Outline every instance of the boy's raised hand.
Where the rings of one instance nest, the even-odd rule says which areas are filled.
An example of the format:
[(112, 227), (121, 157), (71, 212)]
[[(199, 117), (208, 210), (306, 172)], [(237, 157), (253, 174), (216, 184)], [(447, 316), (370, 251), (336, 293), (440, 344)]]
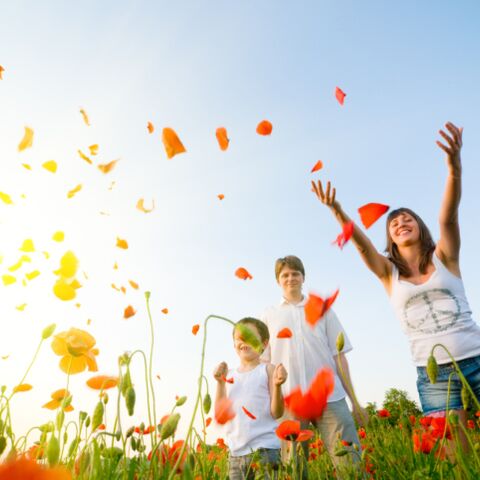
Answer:
[(225, 382), (225, 377), (227, 376), (228, 372), (228, 366), (226, 362), (221, 362), (214, 370), (213, 374), (216, 381), (219, 382)]
[(286, 370), (282, 364), (277, 364), (273, 372), (273, 381), (274, 385), (279, 386), (283, 384), (286, 380), (288, 375)]

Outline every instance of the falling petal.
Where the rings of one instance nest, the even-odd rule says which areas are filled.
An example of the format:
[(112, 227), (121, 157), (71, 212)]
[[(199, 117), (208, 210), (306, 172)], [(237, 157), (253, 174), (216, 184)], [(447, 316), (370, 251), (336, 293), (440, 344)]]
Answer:
[(40, 271), (36, 270), (33, 270), (35, 271), (30, 272), (25, 275), (28, 280), (32, 280), (38, 276), (40, 275)]
[(164, 145), (168, 160), (172, 158), (176, 155), (186, 152), (186, 150), (176, 133), (173, 129), (167, 127), (163, 129), (162, 136), (162, 141)]
[(78, 192), (82, 189), (82, 185), (80, 184), (78, 184), (74, 189), (70, 190), (67, 194), (67, 198), (71, 198)]
[(32, 170), (32, 167), (28, 164), (24, 163), (20, 164), (26, 169), (30, 171)]
[(153, 199), (152, 202), (152, 207), (148, 209), (144, 206), (144, 199), (142, 198), (140, 199), (139, 199), (136, 205), (136, 208), (141, 211), (145, 213), (149, 213), (153, 211), (155, 207), (155, 203)]
[(124, 318), (127, 319), (135, 315), (136, 314), (136, 310), (130, 305), (129, 306), (125, 308), (124, 313)]
[(152, 134), (154, 131), (154, 126), (150, 120), (147, 124), (147, 129), (150, 134)]
[(223, 195), (225, 194), (218, 194), (217, 196), (219, 200), (223, 200), (225, 196)]
[(120, 159), (116, 159), (106, 164), (102, 164), (98, 165), (98, 169), (103, 173), (106, 174), (112, 171), (119, 160)]
[(257, 417), (254, 415), (248, 410), (243, 406), (242, 405), (242, 409), (245, 414), (250, 418), (253, 420), (256, 420)]
[(322, 319), (325, 314), (331, 307), (335, 301), (339, 293), (338, 288), (332, 295), (324, 300), (320, 297), (314, 294), (310, 293), (307, 301), (304, 307), (305, 313), (305, 319), (312, 327), (315, 326), (318, 321)]
[(129, 283), (133, 289), (138, 289), (139, 287), (139, 285), (135, 282), (133, 280), (129, 280)]
[(290, 329), (288, 328), (284, 328), (278, 332), (277, 337), (278, 338), (290, 338), (292, 337), (292, 333)]
[(34, 244), (32, 240), (30, 239), (26, 239), (22, 244), (22, 246), (18, 249), (21, 251), (29, 253), (30, 252), (34, 252), (35, 250)]
[(90, 152), (90, 155), (94, 156), (98, 154), (98, 150), (99, 148), (98, 144), (93, 144), (88, 147)]
[(75, 289), (71, 285), (61, 278), (55, 284), (53, 288), (53, 292), (60, 300), (64, 301), (68, 301), (72, 300), (76, 297), (76, 293)]
[(168, 314), (169, 312), (168, 308), (164, 308), (160, 311), (164, 314)]
[(355, 222), (351, 221), (346, 223), (342, 226), (342, 231), (332, 243), (337, 245), (342, 249), (352, 236), (354, 231), (354, 223)]
[(223, 127), (218, 127), (216, 131), (216, 136), (219, 146), (222, 151), (226, 151), (228, 148), (230, 139), (228, 138), (226, 129)]
[(26, 255), (22, 255), (22, 256), (17, 263), (9, 267), (8, 266), (8, 271), (13, 272), (17, 270), (26, 262), (31, 262), (31, 258)]
[(231, 420), (235, 417), (235, 413), (232, 408), (233, 404), (232, 400), (226, 397), (224, 397), (219, 399), (219, 400), (215, 402), (215, 419), (217, 423), (223, 425)]
[(79, 149), (77, 151), (81, 159), (82, 159), (88, 163), (91, 164), (93, 163), (92, 160)]
[(340, 105), (344, 106), (344, 100), (346, 96), (346, 93), (342, 91), (339, 87), (336, 87), (335, 92), (335, 96)]
[(193, 324), (192, 330), (192, 334), (195, 335), (197, 334), (200, 328), (200, 325), (199, 324), (195, 324), (194, 326)]
[(363, 226), (368, 229), (372, 225), (384, 214), (388, 211), (390, 207), (386, 205), (377, 203), (369, 203), (364, 205), (358, 209)]
[(48, 252), (44, 251), (41, 253), (46, 257), (44, 258), (48, 259), (50, 258), (50, 254)]
[(33, 388), (32, 385), (24, 383), (25, 384), (20, 384), (14, 387), (13, 389), (13, 393), (20, 392), (25, 392), (30, 390)]
[(5, 70), (3, 66), (1, 64), (0, 67), (0, 80), (3, 80), (3, 73)]
[(24, 136), (18, 146), (18, 151), (22, 151), (28, 148), (32, 147), (34, 131), (29, 127), (25, 126), (25, 131)]
[(119, 292), (121, 291), (119, 287), (117, 287), (113, 282), (111, 285), (112, 288)]
[(128, 249), (128, 244), (127, 240), (117, 237), (116, 244), (117, 247), (123, 249)]
[(229, 378), (228, 378), (224, 376), (222, 376), (222, 380), (227, 383), (232, 384), (234, 384), (234, 379), (233, 377)]
[(113, 266), (113, 269), (117, 270), (118, 269), (118, 265), (116, 261)]
[(48, 171), (52, 173), (55, 173), (57, 170), (57, 163), (53, 159), (42, 164), (42, 167)]
[(317, 172), (323, 168), (323, 164), (321, 160), (319, 160), (313, 167), (311, 170), (311, 173)]
[(123, 286), (122, 287), (121, 285), (120, 290), (123, 294), (126, 294), (126, 288)]
[(239, 267), (235, 272), (235, 275), (242, 280), (253, 279), (252, 275), (244, 268), (243, 267)]
[(24, 311), (26, 306), (28, 305), (25, 303), (22, 304), (15, 307), (18, 311)]
[(6, 204), (13, 204), (13, 203), (10, 196), (8, 194), (1, 192), (0, 193), (0, 200), (1, 200)]
[(270, 135), (272, 132), (272, 123), (267, 120), (262, 120), (257, 126), (256, 130), (257, 134), (264, 136)]
[(64, 232), (62, 231), (57, 231), (53, 234), (52, 239), (52, 240), (58, 242), (62, 242), (64, 239)]
[(7, 360), (9, 358), (10, 354), (6, 354), (8, 355), (2, 355), (0, 358), (3, 360)]
[(84, 109), (80, 109), (80, 112), (82, 116), (84, 123), (88, 126), (90, 126), (90, 123), (89, 118), (87, 114)]

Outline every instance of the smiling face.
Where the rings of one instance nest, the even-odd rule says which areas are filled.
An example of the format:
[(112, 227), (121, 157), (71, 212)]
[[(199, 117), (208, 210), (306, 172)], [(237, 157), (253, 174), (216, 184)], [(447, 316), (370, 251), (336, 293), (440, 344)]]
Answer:
[[(241, 334), (240, 330), (236, 328), (233, 335), (234, 345), (235, 350), (237, 354), (241, 361), (246, 362), (250, 362), (258, 360), (260, 358), (261, 352), (258, 352), (245, 342)], [(255, 324), (249, 322), (246, 326), (257, 338), (262, 345), (263, 343), (264, 349), (268, 345), (268, 340), (263, 342), (258, 329)]]
[(282, 289), (285, 297), (288, 298), (293, 298), (298, 297), (302, 295), (302, 289), (304, 281), (304, 277), (302, 273), (298, 270), (293, 269), (287, 265), (285, 265), (280, 272), (278, 276), (278, 283)]
[(420, 238), (420, 229), (418, 223), (414, 217), (407, 212), (401, 212), (391, 220), (388, 226), (388, 231), (392, 241), (394, 243), (398, 246), (407, 246), (412, 245), (418, 242)]

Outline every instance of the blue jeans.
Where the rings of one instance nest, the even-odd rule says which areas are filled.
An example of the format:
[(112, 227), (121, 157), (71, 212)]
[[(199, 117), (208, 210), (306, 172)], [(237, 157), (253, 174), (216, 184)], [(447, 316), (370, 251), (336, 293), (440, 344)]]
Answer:
[[(438, 412), (446, 411), (448, 404), (448, 409), (459, 410), (463, 409), (461, 394), (462, 384), (458, 376), (455, 372), (455, 368), (452, 363), (438, 365), (438, 372), (436, 384), (431, 384), (426, 371), (426, 367), (417, 367), (417, 387), (423, 412), (426, 415)], [(480, 399), (480, 356), (459, 360), (456, 362), (473, 391), (477, 399)], [(448, 391), (449, 378), (451, 378), (450, 383), (450, 391)]]
[(253, 480), (255, 477), (256, 471), (251, 465), (257, 463), (260, 466), (263, 479), (273, 480), (278, 478), (277, 471), (280, 465), (280, 449), (271, 449), (261, 448), (252, 453), (238, 457), (230, 456), (229, 461), (229, 476), (230, 480)]

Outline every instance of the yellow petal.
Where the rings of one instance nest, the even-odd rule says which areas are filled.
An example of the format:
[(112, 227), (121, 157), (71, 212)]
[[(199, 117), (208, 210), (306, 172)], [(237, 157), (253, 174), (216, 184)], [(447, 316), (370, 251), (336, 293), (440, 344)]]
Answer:
[(132, 288), (137, 289), (139, 288), (139, 285), (135, 282), (133, 280), (129, 280), (129, 284), (130, 284)]
[(60, 401), (69, 396), (70, 394), (71, 393), (67, 390), (63, 388), (58, 390), (57, 390), (52, 393), (51, 396), (52, 399), (60, 400)]
[(24, 310), (27, 305), (28, 304), (24, 303), (23, 304), (16, 306), (16, 309), (19, 311), (24, 311)]
[(115, 166), (119, 159), (116, 159), (106, 164), (102, 164), (98, 165), (98, 169), (103, 173), (106, 174), (110, 172)]
[(125, 240), (118, 237), (117, 238), (116, 246), (119, 248), (124, 249), (128, 249), (128, 242)]
[(31, 390), (33, 388), (32, 385), (24, 383), (25, 384), (20, 384), (14, 387), (13, 389), (13, 393), (19, 392), (23, 392)]
[(76, 290), (77, 289), (81, 288), (82, 286), (77, 279), (74, 279), (70, 284), (71, 287)]
[(17, 270), (21, 267), (23, 263), (22, 260), (19, 260), (17, 263), (7, 268), (11, 272), (13, 272)]
[(73, 300), (76, 296), (76, 292), (74, 288), (64, 280), (60, 278), (55, 284), (53, 288), (53, 292), (60, 300), (67, 301)]
[(34, 252), (35, 250), (33, 240), (29, 239), (26, 239), (22, 244), (22, 245), (19, 249), (20, 251), (27, 252)]
[(80, 157), (81, 158), (87, 162), (87, 163), (92, 164), (92, 160), (87, 156), (86, 156), (79, 148), (78, 153)]
[(67, 335), (68, 332), (60, 332), (59, 334), (55, 335), (52, 341), (51, 346), (52, 349), (56, 355), (58, 355), (63, 356), (68, 354), (68, 350), (66, 341)]
[(152, 207), (150, 208), (149, 209), (144, 206), (144, 199), (142, 198), (138, 200), (136, 207), (139, 210), (145, 213), (149, 213), (153, 211), (155, 207), (155, 203), (153, 199), (152, 202)]
[(48, 171), (52, 173), (55, 173), (57, 170), (57, 163), (53, 159), (42, 164), (42, 167), (46, 169)]
[(117, 262), (115, 262), (113, 268), (113, 269), (117, 270), (118, 269), (118, 265)]
[(86, 369), (87, 365), (85, 358), (82, 356), (76, 357), (69, 355), (65, 355), (60, 361), (59, 365), (61, 370), (66, 373), (74, 374), (82, 372)]
[(60, 269), (56, 273), (66, 278), (70, 278), (74, 277), (78, 270), (79, 262), (75, 254), (71, 251), (67, 251), (60, 260)]
[(32, 168), (29, 164), (23, 163), (22, 164), (22, 165), (24, 168), (28, 170), (32, 170)]
[(18, 146), (18, 151), (22, 151), (32, 146), (33, 142), (33, 138), (34, 132), (30, 127), (25, 126), (25, 131), (24, 136)]
[(82, 185), (80, 184), (73, 189), (71, 190), (67, 193), (67, 198), (71, 198), (78, 192), (82, 189)]
[(54, 410), (60, 407), (61, 403), (61, 401), (54, 399), (52, 400), (51, 400), (42, 406), (42, 408), (46, 408), (52, 410)]
[(41, 253), (46, 257), (44, 258), (48, 259), (50, 258), (50, 254), (48, 252), (44, 251)]
[(98, 148), (99, 148), (98, 144), (93, 144), (88, 147), (92, 156), (94, 156), (98, 154)]
[(35, 271), (30, 272), (25, 275), (28, 280), (32, 280), (38, 276), (40, 275), (40, 271), (36, 270), (33, 270)]
[(1, 192), (0, 193), (0, 200), (1, 200), (6, 204), (13, 204), (13, 203), (10, 196), (8, 194)]
[(88, 126), (90, 126), (90, 123), (89, 118), (87, 114), (84, 109), (80, 109), (80, 112), (84, 121), (84, 123)]
[(10, 285), (16, 282), (16, 277), (6, 274), (7, 275), (3, 275), (2, 278), (3, 284), (6, 286)]
[(53, 234), (52, 239), (53, 240), (57, 242), (62, 242), (64, 239), (64, 232), (60, 231), (58, 231)]

